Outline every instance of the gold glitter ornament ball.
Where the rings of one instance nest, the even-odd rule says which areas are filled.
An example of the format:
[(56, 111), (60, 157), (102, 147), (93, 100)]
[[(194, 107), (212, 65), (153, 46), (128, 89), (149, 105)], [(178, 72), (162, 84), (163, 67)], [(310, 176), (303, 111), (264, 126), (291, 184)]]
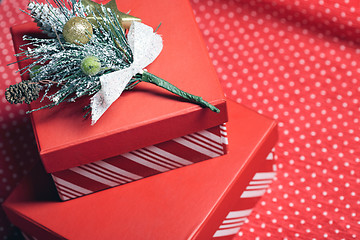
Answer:
[(79, 45), (83, 45), (90, 41), (91, 37), (92, 37), (93, 31), (91, 23), (86, 19), (81, 17), (73, 17), (68, 21), (67, 21), (63, 28), (63, 36), (66, 42), (67, 42)]

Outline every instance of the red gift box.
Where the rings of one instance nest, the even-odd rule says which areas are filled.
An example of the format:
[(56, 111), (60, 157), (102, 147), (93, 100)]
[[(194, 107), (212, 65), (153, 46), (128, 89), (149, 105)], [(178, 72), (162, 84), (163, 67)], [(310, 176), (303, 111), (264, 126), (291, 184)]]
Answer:
[(228, 124), (229, 142), (229, 153), (223, 156), (172, 171), (119, 187), (113, 188), (84, 197), (65, 202), (58, 202), (56, 193), (48, 175), (39, 167), (34, 170), (31, 175), (24, 179), (4, 203), (3, 206), (10, 220), (27, 235), (42, 239), (187, 239), (231, 239), (241, 227), (254, 206), (264, 193), (274, 177), (272, 148), (277, 138), (276, 124), (275, 122), (233, 102), (228, 102), (230, 120)]
[[(65, 103), (60, 106), (31, 113), (34, 131), (40, 155), (46, 171), (53, 174), (61, 195), (64, 200), (128, 182), (189, 164), (225, 154), (226, 150), (221, 133), (226, 134), (220, 126), (227, 121), (226, 102), (218, 80), (194, 18), (189, 1), (179, 0), (168, 2), (159, 0), (145, 1), (141, 0), (127, 1), (118, 0), (117, 4), (124, 13), (131, 10), (131, 14), (139, 17), (148, 25), (155, 27), (162, 23), (158, 33), (163, 36), (164, 48), (160, 55), (146, 70), (168, 81), (183, 90), (202, 97), (220, 109), (219, 114), (185, 101), (161, 88), (145, 83), (138, 84), (134, 89), (123, 94), (106, 112), (94, 126), (90, 126), (90, 119), (83, 120), (82, 107), (90, 103), (86, 97), (74, 103)], [(24, 42), (21, 36), (41, 33), (34, 22), (12, 27), (13, 39), (16, 53)], [(159, 159), (159, 151), (150, 151), (149, 146), (171, 154), (171, 158)], [(36, 101), (30, 106), (34, 109), (44, 105)], [(19, 65), (20, 69), (27, 65), (28, 61), (20, 61)], [(179, 162), (173, 161), (173, 155), (185, 161)], [(122, 162), (120, 166), (115, 164), (115, 158)], [(75, 193), (75, 187), (82, 191)], [(207, 133), (200, 134), (205, 128)], [(107, 164), (112, 165), (110, 172)], [(72, 191), (66, 195), (64, 191)], [(171, 139), (178, 139), (177, 143)], [(167, 147), (162, 148), (155, 144)], [(65, 185), (65, 189), (59, 189)]]

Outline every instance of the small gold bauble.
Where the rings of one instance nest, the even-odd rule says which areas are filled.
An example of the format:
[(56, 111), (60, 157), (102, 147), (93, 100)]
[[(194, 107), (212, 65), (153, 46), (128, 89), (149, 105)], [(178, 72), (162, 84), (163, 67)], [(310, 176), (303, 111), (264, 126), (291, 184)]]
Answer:
[(63, 36), (66, 42), (72, 43), (74, 44), (81, 45), (85, 44), (90, 41), (91, 37), (92, 37), (93, 31), (91, 23), (86, 19), (81, 17), (73, 17), (68, 21), (67, 21), (63, 28)]

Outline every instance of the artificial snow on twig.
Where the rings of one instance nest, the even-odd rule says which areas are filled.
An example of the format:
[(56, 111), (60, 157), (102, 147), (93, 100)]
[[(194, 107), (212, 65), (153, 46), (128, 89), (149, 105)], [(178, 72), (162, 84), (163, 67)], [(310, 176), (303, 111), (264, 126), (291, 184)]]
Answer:
[(28, 5), (28, 12), (24, 12), (32, 17), (39, 27), (46, 34), (50, 37), (55, 37), (57, 32), (61, 33), (64, 25), (70, 18), (75, 16), (86, 17), (82, 4), (81, 5), (79, 1), (73, 0), (70, 1), (69, 4), (70, 9), (62, 7), (63, 6), (66, 4), (58, 0), (55, 0), (56, 5), (61, 7), (57, 8), (48, 3), (44, 4), (45, 3), (39, 3), (35, 0), (35, 1), (31, 0)]
[[(162, 47), (162, 38), (155, 33), (152, 28), (142, 23), (138, 23), (139, 19), (121, 12), (117, 8), (115, 0), (112, 0), (105, 5), (98, 4), (90, 0), (53, 0), (56, 6), (46, 3), (39, 3), (35, 0), (30, 0), (27, 13), (32, 17), (37, 24), (50, 38), (45, 38), (29, 36), (23, 36), (23, 41), (28, 42), (20, 47), (20, 52), (16, 56), (24, 60), (31, 60), (30, 64), (19, 70), (21, 74), (29, 72), (31, 76), (27, 83), (10, 86), (6, 91), (8, 101), (12, 103), (24, 102), (28, 103), (36, 99), (38, 95), (33, 93), (27, 95), (23, 91), (27, 89), (44, 90), (44, 94), (41, 101), (47, 97), (51, 103), (33, 111), (57, 105), (63, 102), (73, 102), (77, 99), (84, 96), (91, 96), (92, 117), (94, 112), (98, 112), (95, 122), (120, 95), (122, 91), (131, 89), (140, 82), (147, 82), (158, 86), (201, 106), (209, 108), (215, 112), (220, 112), (217, 108), (205, 101), (200, 97), (184, 92), (173, 85), (158, 77), (142, 70), (160, 54)], [(131, 26), (128, 38), (122, 26)], [(120, 88), (118, 87), (119, 79), (123, 79)], [(54, 91), (49, 90), (54, 87), (58, 88)]]
[[(16, 55), (30, 59), (34, 62), (23, 69), (22, 72), (30, 71), (33, 66), (41, 66), (31, 80), (34, 82), (39, 82), (46, 79), (52, 82), (43, 87), (47, 89), (55, 85), (61, 88), (52, 95), (47, 95), (50, 91), (45, 91), (45, 96), (51, 100), (56, 105), (65, 101), (75, 101), (76, 99), (85, 95), (92, 95), (100, 89), (99, 75), (125, 68), (131, 63), (131, 51), (128, 45), (124, 32), (116, 19), (110, 12), (103, 16), (102, 22), (98, 21), (98, 27), (94, 29), (93, 35), (88, 43), (83, 45), (72, 44), (65, 41), (61, 30), (58, 33), (59, 38), (39, 38), (28, 36), (24, 36), (24, 40), (30, 43), (22, 46), (22, 48), (30, 46), (32, 47)], [(102, 67), (97, 75), (88, 75), (81, 71), (81, 61), (88, 56), (93, 56), (98, 59)], [(72, 17), (73, 12), (64, 9), (58, 12), (67, 14)], [(48, 4), (44, 4), (42, 9), (51, 9)], [(56, 21), (57, 26), (63, 25), (61, 21)], [(117, 29), (115, 33), (112, 32), (112, 27)], [(47, 24), (46, 21), (42, 21), (43, 26)], [(36, 9), (41, 9), (38, 4)], [(77, 3), (73, 1), (73, 6)], [(64, 6), (62, 3), (58, 6)]]

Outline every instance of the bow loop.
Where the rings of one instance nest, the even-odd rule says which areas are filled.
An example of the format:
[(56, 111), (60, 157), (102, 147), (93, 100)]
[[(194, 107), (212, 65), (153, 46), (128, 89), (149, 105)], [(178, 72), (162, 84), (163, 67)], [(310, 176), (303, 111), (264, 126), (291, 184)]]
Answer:
[(163, 46), (161, 36), (153, 32), (151, 27), (139, 22), (133, 22), (129, 30), (128, 37), (128, 42), (132, 51), (134, 61), (128, 68), (122, 69), (111, 73), (105, 74), (100, 77), (101, 89), (91, 98), (90, 103), (91, 109), (92, 125), (96, 123), (97, 121), (110, 106), (115, 101), (119, 98), (125, 88), (133, 76), (142, 72), (142, 69), (149, 65), (155, 60), (162, 50)]

